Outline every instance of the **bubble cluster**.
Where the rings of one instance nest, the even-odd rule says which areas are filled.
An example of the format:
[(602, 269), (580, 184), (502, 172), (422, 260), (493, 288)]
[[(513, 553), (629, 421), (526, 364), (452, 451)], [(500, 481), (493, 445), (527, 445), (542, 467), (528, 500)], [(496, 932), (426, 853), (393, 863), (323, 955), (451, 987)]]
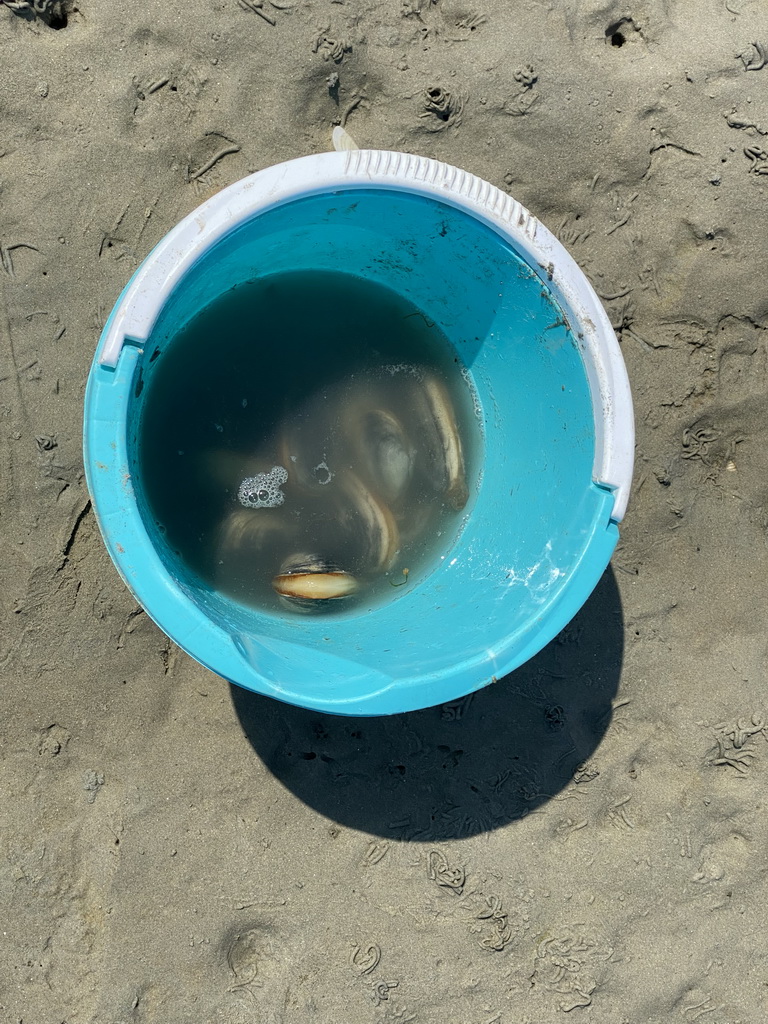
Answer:
[(314, 467), (313, 474), (318, 484), (325, 485), (329, 484), (335, 475), (330, 469), (326, 462), (324, 461)]
[(411, 376), (420, 381), (423, 379), (423, 374), (419, 367), (406, 363), (400, 363), (396, 364), (388, 364), (383, 367), (383, 371), (387, 373), (391, 376), (402, 373), (406, 375)]
[(285, 497), (280, 488), (288, 480), (288, 472), (281, 466), (274, 466), (271, 470), (243, 480), (238, 490), (238, 501), (247, 508), (274, 508), (284, 503)]
[(462, 367), (460, 372), (470, 393), (473, 405), (474, 414), (480, 426), (482, 432), (485, 433), (483, 411), (482, 406), (474, 381), (470, 372), (467, 368)]

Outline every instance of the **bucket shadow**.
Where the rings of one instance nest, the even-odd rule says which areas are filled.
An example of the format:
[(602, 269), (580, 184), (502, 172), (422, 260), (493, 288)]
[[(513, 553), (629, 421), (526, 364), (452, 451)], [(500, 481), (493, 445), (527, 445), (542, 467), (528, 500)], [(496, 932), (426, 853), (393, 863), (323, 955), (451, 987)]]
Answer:
[(623, 618), (614, 572), (609, 568), (586, 604), (564, 631), (533, 659), (502, 680), (461, 701), (421, 711), (379, 718), (348, 718), (320, 713), (286, 705), (232, 685), (232, 702), (247, 738), (270, 771), (298, 798), (337, 823), (388, 839), (425, 841), (458, 839), (498, 828), (526, 815), (557, 794), (591, 756), (609, 725), (622, 664)]

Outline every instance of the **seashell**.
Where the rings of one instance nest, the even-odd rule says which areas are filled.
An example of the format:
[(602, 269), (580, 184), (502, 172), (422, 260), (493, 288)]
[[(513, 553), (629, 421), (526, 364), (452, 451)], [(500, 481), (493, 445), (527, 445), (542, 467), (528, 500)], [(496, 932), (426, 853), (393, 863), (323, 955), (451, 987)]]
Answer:
[(435, 486), (455, 509), (460, 510), (467, 504), (468, 492), (462, 447), (452, 403), (445, 384), (432, 374), (425, 373), (417, 390), (416, 402), (427, 433), (427, 443), (432, 449), (428, 472)]
[(214, 547), (217, 564), (236, 567), (239, 575), (246, 575), (257, 566), (261, 555), (264, 551), (279, 545), (285, 550), (285, 544), (290, 542), (293, 531), (290, 524), (283, 516), (271, 511), (256, 511), (246, 508), (237, 508), (224, 518), (217, 530), (214, 541)]
[(334, 126), (332, 133), (332, 144), (335, 151), (340, 152), (359, 150), (359, 147), (351, 136), (343, 126)]
[(368, 478), (374, 490), (390, 504), (396, 503), (402, 496), (411, 478), (414, 464), (414, 451), (399, 420), (391, 413), (382, 409), (357, 410), (350, 423), (349, 433), (356, 441), (359, 468)]
[(335, 565), (319, 557), (301, 554), (292, 556), (284, 562), (280, 573), (272, 579), (272, 586), (286, 606), (298, 611), (316, 611), (328, 606), (332, 602), (352, 596), (359, 588), (358, 581), (350, 574), (342, 571)]
[(276, 550), (282, 553), (291, 548), (287, 546), (295, 542), (293, 525), (280, 513), (266, 509), (255, 510), (242, 507), (237, 507), (223, 519), (214, 535), (212, 549), (214, 560), (213, 570), (217, 585), (240, 592), (247, 593), (252, 590), (254, 581), (263, 577), (265, 560), (274, 561), (275, 556), (270, 557), (270, 553)]
[(333, 572), (321, 573), (293, 573), (276, 576), (271, 583), (276, 592), (282, 596), (286, 597), (316, 600), (333, 600), (350, 596), (358, 589), (358, 584), (354, 577), (343, 572)]
[(370, 491), (355, 473), (348, 469), (339, 479), (340, 488), (346, 502), (340, 512), (341, 518), (349, 523), (350, 516), (353, 522), (353, 526), (362, 532), (366, 552), (365, 556), (371, 570), (385, 570), (390, 567), (399, 548), (399, 532), (397, 524), (389, 507)]

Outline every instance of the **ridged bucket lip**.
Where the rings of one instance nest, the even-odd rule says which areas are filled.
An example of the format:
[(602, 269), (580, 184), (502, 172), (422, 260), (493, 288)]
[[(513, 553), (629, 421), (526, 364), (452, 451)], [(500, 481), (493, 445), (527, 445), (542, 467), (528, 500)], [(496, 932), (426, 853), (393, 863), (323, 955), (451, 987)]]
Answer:
[(96, 359), (101, 366), (115, 368), (126, 340), (139, 345), (147, 340), (159, 313), (182, 278), (209, 248), (240, 224), (278, 206), (308, 196), (357, 189), (385, 189), (427, 196), (463, 211), (487, 225), (510, 242), (553, 293), (565, 313), (581, 351), (593, 404), (595, 435), (594, 482), (613, 493), (612, 521), (622, 520), (628, 502), (634, 462), (634, 419), (629, 382), (618, 342), (602, 304), (583, 272), (555, 236), (515, 199), (483, 179), (446, 163), (410, 154), (377, 150), (357, 150), (304, 157), (266, 168), (226, 188), (201, 205), (173, 228), (147, 257), (119, 299), (99, 342)]

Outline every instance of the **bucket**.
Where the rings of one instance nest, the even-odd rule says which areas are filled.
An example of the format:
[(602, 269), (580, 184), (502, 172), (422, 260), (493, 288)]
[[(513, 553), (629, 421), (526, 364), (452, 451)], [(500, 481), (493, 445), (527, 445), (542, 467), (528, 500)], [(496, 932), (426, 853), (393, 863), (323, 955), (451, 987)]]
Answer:
[[(484, 180), (442, 162), (403, 153), (358, 150), (305, 157), (265, 169), (224, 189), (179, 223), (149, 255), (122, 293), (103, 330), (87, 384), (84, 431), (85, 467), (94, 510), (108, 551), (129, 589), (158, 626), (194, 659), (237, 685), (299, 706), (346, 715), (379, 715), (418, 709), (457, 699), (513, 671), (555, 637), (582, 606), (609, 563), (628, 498), (633, 462), (634, 431), (629, 383), (615, 334), (595, 292), (559, 241), (519, 203)], [(180, 329), (227, 290), (261, 276), (326, 269), (368, 278), (402, 295), (439, 326), (471, 377), (483, 427), (482, 466), (464, 525), (441, 560), (387, 603), (328, 618), (272, 613), (241, 604), (196, 576), (170, 547), (151, 512), (144, 490), (139, 426), (143, 403), (153, 386), (153, 372)]]

